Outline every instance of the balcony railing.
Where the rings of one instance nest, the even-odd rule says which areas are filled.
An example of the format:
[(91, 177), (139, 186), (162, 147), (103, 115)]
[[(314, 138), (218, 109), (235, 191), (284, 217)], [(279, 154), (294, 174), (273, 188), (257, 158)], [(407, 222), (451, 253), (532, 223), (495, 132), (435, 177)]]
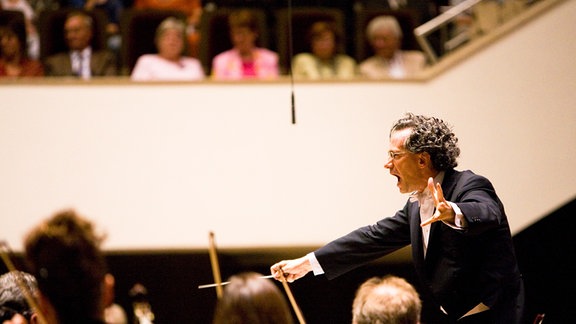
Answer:
[(451, 65), (501, 37), (512, 30), (519, 27), (527, 21), (564, 0), (464, 0), (456, 5), (446, 8), (441, 14), (415, 29), (414, 33), (419, 44), (428, 57), (430, 66), (427, 77), (447, 68), (446, 64)]

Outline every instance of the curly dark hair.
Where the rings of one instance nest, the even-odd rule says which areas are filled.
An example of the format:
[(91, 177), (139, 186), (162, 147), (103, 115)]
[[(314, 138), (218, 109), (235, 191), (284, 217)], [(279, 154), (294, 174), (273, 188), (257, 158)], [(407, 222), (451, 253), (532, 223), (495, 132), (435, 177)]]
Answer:
[(458, 146), (458, 139), (452, 131), (451, 127), (441, 119), (434, 117), (429, 117), (421, 115), (416, 115), (412, 113), (407, 113), (404, 117), (398, 120), (391, 129), (390, 133), (408, 128), (412, 129), (412, 132), (404, 144), (406, 149), (410, 152), (415, 153), (419, 153), (426, 152), (430, 154), (431, 160), (434, 168), (439, 171), (443, 171), (454, 168), (458, 165), (457, 159), (460, 154), (460, 150)]
[(39, 289), (49, 300), (56, 310), (59, 322), (63, 324), (80, 323), (89, 320), (100, 319), (101, 310), (102, 286), (107, 269), (105, 258), (99, 247), (105, 236), (96, 235), (93, 223), (79, 215), (73, 210), (62, 210), (39, 224), (26, 236), (24, 245), (27, 260), (32, 273), (37, 279)]

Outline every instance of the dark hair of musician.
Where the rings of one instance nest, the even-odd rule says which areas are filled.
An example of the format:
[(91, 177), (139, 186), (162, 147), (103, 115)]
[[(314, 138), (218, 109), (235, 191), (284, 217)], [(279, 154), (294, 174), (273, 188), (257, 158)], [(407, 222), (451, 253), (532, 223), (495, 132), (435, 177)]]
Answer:
[(103, 319), (103, 291), (104, 277), (107, 272), (106, 262), (99, 248), (103, 238), (97, 235), (91, 222), (81, 217), (72, 210), (66, 210), (56, 214), (34, 228), (25, 238), (25, 247), (26, 257), (33, 275), (37, 278), (39, 289), (42, 295), (46, 297), (54, 309), (58, 320), (60, 324), (88, 323)]
[(214, 324), (293, 324), (293, 319), (288, 304), (284, 296), (278, 287), (271, 281), (266, 279), (262, 279), (260, 274), (252, 272), (248, 272), (235, 275), (230, 278), (230, 283), (225, 287), (222, 298), (218, 302), (214, 318)]

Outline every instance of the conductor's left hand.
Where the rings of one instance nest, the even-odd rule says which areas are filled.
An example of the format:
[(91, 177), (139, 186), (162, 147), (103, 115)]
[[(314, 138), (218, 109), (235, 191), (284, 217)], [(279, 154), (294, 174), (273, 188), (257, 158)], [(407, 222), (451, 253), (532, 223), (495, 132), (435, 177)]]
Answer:
[(453, 224), (455, 219), (455, 213), (452, 207), (444, 197), (443, 191), (439, 183), (434, 186), (433, 178), (430, 177), (428, 181), (428, 188), (432, 194), (436, 210), (432, 217), (426, 221), (422, 223), (421, 222), (421, 226), (425, 226), (434, 222), (440, 221), (444, 221)]

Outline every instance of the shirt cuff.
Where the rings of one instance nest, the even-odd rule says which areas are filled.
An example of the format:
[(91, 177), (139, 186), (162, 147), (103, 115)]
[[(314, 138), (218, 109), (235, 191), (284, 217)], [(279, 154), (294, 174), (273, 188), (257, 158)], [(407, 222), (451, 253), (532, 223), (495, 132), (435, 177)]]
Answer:
[(455, 217), (454, 222), (453, 224), (448, 222), (443, 221), (445, 224), (454, 229), (461, 230), (465, 230), (468, 226), (467, 222), (461, 210), (456, 204), (452, 202), (448, 202), (451, 206), (455, 213)]
[(306, 255), (306, 256), (309, 261), (312, 268), (312, 270), (315, 276), (324, 274), (324, 270), (322, 268), (320, 264), (315, 256), (314, 252), (311, 252)]

